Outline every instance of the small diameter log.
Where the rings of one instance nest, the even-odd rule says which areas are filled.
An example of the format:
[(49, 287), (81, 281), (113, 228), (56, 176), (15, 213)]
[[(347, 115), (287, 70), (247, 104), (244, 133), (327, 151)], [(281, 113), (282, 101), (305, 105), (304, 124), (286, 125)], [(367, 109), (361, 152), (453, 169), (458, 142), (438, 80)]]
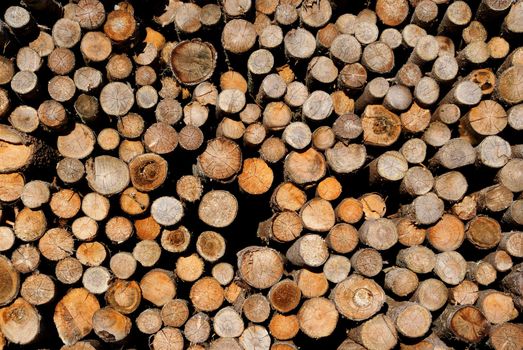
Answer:
[(490, 249), (496, 247), (500, 241), (502, 237), (500, 224), (494, 219), (487, 216), (480, 215), (471, 220), (467, 225), (466, 230), (466, 237), (476, 248), (481, 249)]
[(41, 317), (37, 309), (23, 298), (18, 298), (9, 306), (0, 309), (0, 329), (7, 340), (15, 344), (28, 344), (35, 340), (40, 331), (40, 321)]
[(448, 284), (455, 285), (459, 284), (465, 277), (467, 270), (467, 263), (461, 254), (455, 251), (451, 251), (449, 252), (444, 252), (436, 255), (436, 262), (434, 268), (434, 273), (443, 281)]
[(271, 309), (270, 303), (264, 295), (260, 294), (253, 294), (248, 297), (245, 300), (242, 307), (243, 314), (248, 320), (252, 322), (257, 323), (263, 322), (268, 319)]
[[(221, 228), (229, 226), (235, 219), (238, 211), (238, 202), (234, 195), (227, 191), (219, 190), (215, 190), (207, 193), (203, 196), (198, 209), (198, 216), (203, 222), (213, 227)], [(218, 207), (223, 208), (223, 209), (217, 217), (214, 209)]]
[(145, 310), (140, 313), (136, 319), (136, 324), (139, 331), (145, 334), (153, 334), (159, 331), (162, 326), (162, 320), (160, 314), (160, 309), (155, 308), (151, 308)]
[(521, 242), (523, 239), (523, 232), (517, 231), (511, 231), (503, 234), (501, 240), (499, 243), (499, 248), (505, 251), (512, 256), (518, 258), (523, 256), (523, 250), (521, 247)]
[(242, 172), (238, 175), (238, 183), (241, 189), (249, 194), (258, 195), (267, 192), (271, 187), (273, 180), (273, 171), (261, 158), (251, 158), (244, 160)]
[(210, 319), (206, 314), (199, 312), (188, 319), (185, 325), (184, 330), (184, 334), (187, 339), (188, 340), (193, 343), (201, 343), (205, 341), (209, 338), (211, 331)]
[(77, 288), (69, 291), (57, 304), (54, 313), (54, 322), (61, 340), (67, 345), (73, 344), (87, 335), (93, 328), (92, 316), (101, 308), (97, 299), (84, 288)]
[(109, 265), (112, 273), (118, 278), (125, 279), (129, 278), (134, 274), (137, 264), (136, 260), (131, 253), (125, 252), (119, 252), (111, 257)]
[(512, 150), (509, 143), (500, 137), (496, 135), (492, 136), (488, 136), (476, 147), (478, 162), (490, 168), (501, 168), (509, 161), (512, 156)]
[(518, 90), (519, 85), (523, 74), (523, 67), (520, 65), (515, 65), (502, 72), (498, 78), (495, 93), (499, 100), (508, 105), (514, 105), (519, 103), (523, 100), (523, 96)]
[(431, 227), (427, 230), (427, 239), (433, 247), (439, 251), (453, 251), (460, 247), (464, 240), (465, 236), (465, 227), (462, 221), (456, 216), (448, 214), (444, 214), (440, 221), (435, 225)]
[(228, 22), (227, 22), (222, 31), (221, 41), (224, 49), (234, 54), (241, 54), (246, 52), (252, 48), (256, 40), (257, 35), (253, 24), (242, 19), (234, 19)]
[[(190, 232), (183, 226), (181, 226), (174, 230), (163, 229), (161, 237), (161, 244), (162, 248), (169, 252), (174, 252), (178, 253), (186, 250), (190, 242)], [(143, 237), (152, 239), (157, 235), (152, 235), (149, 237)], [(158, 231), (159, 234), (159, 228)]]
[(370, 170), (369, 180), (373, 182), (382, 181), (397, 181), (403, 179), (408, 169), (408, 165), (407, 162), (400, 152), (394, 151), (387, 151), (381, 155), (376, 159), (369, 164)]
[(121, 192), (128, 186), (130, 179), (129, 170), (126, 164), (120, 159), (105, 155), (104, 155), (88, 159), (86, 163), (86, 171), (88, 184), (93, 190), (103, 195), (112, 195)]
[(434, 179), (431, 173), (425, 167), (415, 166), (406, 171), (404, 176), (400, 185), (400, 191), (401, 191), (410, 195), (413, 196), (423, 195), (429, 192), (432, 188), (434, 184)]
[(411, 270), (416, 273), (421, 274), (427, 273), (431, 272), (434, 268), (436, 263), (436, 257), (434, 253), (428, 248), (423, 246), (411, 246), (413, 247), (406, 248), (399, 251), (396, 258), (396, 264), (401, 267), (405, 267)]
[(164, 324), (171, 327), (179, 327), (183, 326), (186, 322), (189, 316), (189, 310), (187, 301), (182, 299), (174, 299), (164, 304), (161, 310), (161, 317)]
[(206, 150), (198, 157), (198, 165), (204, 175), (216, 180), (220, 180), (225, 181), (233, 177), (241, 169), (241, 153), (237, 144), (225, 138), (217, 138), (208, 142)]
[(38, 36), (39, 33), (36, 21), (34, 19), (31, 15), (29, 11), (22, 7), (18, 6), (9, 6), (5, 11), (3, 18), (15, 36), (19, 39), (27, 42), (35, 40)]
[(454, 169), (475, 163), (476, 158), (476, 154), (471, 144), (466, 140), (459, 138), (454, 139), (451, 139), (447, 142), (437, 151), (435, 155), (429, 162), (433, 164), (438, 164), (448, 169)]
[(190, 299), (196, 310), (200, 310), (206, 312), (217, 310), (222, 304), (224, 300), (224, 291), (218, 281), (211, 277), (204, 277), (195, 282), (191, 288), (190, 293)]
[(344, 316), (351, 320), (359, 321), (368, 319), (378, 312), (385, 302), (385, 294), (383, 290), (377, 283), (370, 279), (365, 278), (357, 274), (353, 274), (343, 281), (337, 284), (331, 293), (330, 297), (334, 302), (338, 311)]
[(303, 266), (305, 265), (315, 267), (323, 265), (329, 256), (327, 246), (322, 237), (315, 234), (308, 234), (296, 240), (286, 253), (286, 257), (296, 266)]

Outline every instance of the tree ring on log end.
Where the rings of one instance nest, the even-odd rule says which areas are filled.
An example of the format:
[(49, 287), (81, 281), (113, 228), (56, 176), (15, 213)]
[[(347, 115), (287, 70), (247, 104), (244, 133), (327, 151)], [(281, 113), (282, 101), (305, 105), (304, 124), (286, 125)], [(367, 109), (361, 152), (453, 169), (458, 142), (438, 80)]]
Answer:
[(210, 78), (212, 75), (216, 66), (217, 54), (215, 49), (212, 44), (198, 40), (191, 40), (179, 43), (173, 50), (171, 54), (171, 69), (176, 79), (181, 83), (187, 85), (196, 85)]

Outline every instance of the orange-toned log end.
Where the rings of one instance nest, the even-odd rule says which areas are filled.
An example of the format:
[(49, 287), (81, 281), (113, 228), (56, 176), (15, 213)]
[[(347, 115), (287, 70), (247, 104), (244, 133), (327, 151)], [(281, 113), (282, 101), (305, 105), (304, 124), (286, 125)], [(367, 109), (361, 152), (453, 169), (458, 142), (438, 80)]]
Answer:
[(99, 303), (95, 296), (83, 288), (77, 288), (69, 291), (56, 306), (53, 319), (59, 335), (64, 344), (69, 345), (73, 344), (87, 335), (92, 329), (92, 318), (94, 314), (100, 307)]
[(389, 146), (395, 142), (396, 142), (400, 135), (401, 131), (401, 120), (397, 115), (391, 112), (381, 105), (371, 105), (366, 107), (362, 117), (362, 124), (364, 136), (364, 143), (373, 146)]
[(196, 85), (210, 78), (215, 70), (217, 58), (217, 54), (215, 49), (212, 44), (196, 40), (189, 41), (184, 41), (175, 46), (171, 54), (171, 68), (175, 77), (180, 83), (188, 85)]
[(136, 20), (130, 12), (123, 10), (116, 10), (109, 13), (106, 21), (103, 28), (106, 35), (112, 40), (116, 42), (124, 42), (131, 38), (134, 34), (136, 30)]
[(435, 330), (438, 335), (449, 337), (454, 337), (462, 341), (472, 343), (477, 343), (483, 339), (488, 334), (489, 324), (482, 312), (477, 308), (473, 306), (448, 306), (435, 323)]
[(22, 298), (18, 298), (10, 305), (1, 309), (0, 310), (0, 329), (7, 340), (15, 344), (27, 344), (35, 340), (40, 331), (40, 315), (35, 307)]
[(250, 194), (257, 195), (265, 193), (269, 190), (273, 182), (274, 177), (272, 169), (267, 165), (265, 161), (259, 158), (249, 158), (244, 161), (242, 173), (238, 177), (238, 182), (241, 189)]

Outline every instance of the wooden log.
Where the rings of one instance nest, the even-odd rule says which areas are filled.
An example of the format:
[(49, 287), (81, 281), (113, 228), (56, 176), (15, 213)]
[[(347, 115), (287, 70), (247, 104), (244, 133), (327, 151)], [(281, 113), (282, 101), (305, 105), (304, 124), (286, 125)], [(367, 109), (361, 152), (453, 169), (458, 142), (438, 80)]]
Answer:
[(522, 344), (522, 339), (523, 333), (521, 328), (519, 324), (516, 324), (507, 322), (503, 324), (492, 327), (489, 332), (489, 343), (493, 348), (497, 350), (499, 349), (508, 348), (513, 345), (516, 347)]
[(418, 304), (411, 302), (396, 302), (392, 300), (388, 301), (389, 307), (387, 311), (387, 315), (395, 326), (399, 334), (409, 338), (417, 338), (426, 334), (430, 327), (432, 320), (432, 316), (428, 309)]
[(389, 82), (385, 79), (381, 77), (378, 77), (373, 79), (366, 85), (364, 90), (360, 97), (356, 101), (354, 107), (356, 111), (360, 111), (364, 110), (367, 105), (379, 102), (384, 98), (389, 88)]
[(349, 338), (369, 349), (380, 349), (384, 350), (391, 349), (395, 346), (398, 340), (397, 337), (397, 333), (393, 322), (388, 315), (379, 314), (353, 329), (348, 333)]
[(314, 234), (308, 234), (296, 240), (286, 253), (286, 257), (295, 265), (300, 266), (305, 266), (317, 267), (324, 264), (328, 257), (328, 253), (327, 246), (321, 236)]
[(147, 334), (153, 334), (159, 331), (162, 326), (162, 320), (160, 314), (160, 309), (151, 308), (147, 309), (140, 313), (136, 319), (136, 323), (137, 327), (142, 333)]
[(398, 242), (406, 246), (412, 246), (419, 245), (425, 240), (426, 234), (426, 230), (415, 225), (413, 221), (407, 218), (401, 218), (394, 221), (396, 225), (398, 233)]
[(443, 281), (448, 284), (455, 285), (459, 284), (465, 277), (467, 270), (467, 264), (462, 255), (455, 251), (448, 251), (436, 255), (436, 262), (434, 267), (434, 271), (437, 276)]
[(418, 287), (418, 288), (410, 300), (418, 303), (426, 308), (430, 311), (435, 311), (441, 309), (447, 302), (448, 294), (448, 290), (444, 283), (437, 279), (431, 278), (421, 282)]
[(366, 68), (372, 72), (380, 74), (385, 74), (390, 72), (394, 67), (394, 57), (393, 52), (391, 48), (385, 44), (378, 41), (366, 46), (363, 50), (361, 58), (361, 62)]
[(384, 287), (396, 295), (400, 297), (404, 297), (410, 294), (416, 290), (418, 286), (419, 282), (417, 275), (409, 269), (397, 267), (393, 267), (386, 270), (384, 282)]
[(508, 105), (514, 105), (519, 103), (523, 100), (523, 96), (515, 89), (512, 87), (517, 86), (517, 82), (520, 81), (520, 78), (523, 73), (523, 69), (518, 65), (509, 68), (501, 73), (498, 78), (497, 83), (495, 90), (495, 96), (502, 102)]
[(453, 336), (462, 341), (474, 343), (479, 341), (488, 334), (488, 322), (480, 310), (472, 306), (448, 306), (436, 321), (435, 333), (443, 337)]
[[(283, 272), (283, 262), (281, 256), (274, 250), (270, 248), (254, 247), (248, 247), (238, 253), (238, 267), (240, 276), (245, 282), (254, 287), (260, 289), (265, 289), (270, 287), (281, 279)], [(260, 270), (261, 266), (253, 265), (253, 261), (267, 261), (267, 266), (272, 267), (269, 269), (264, 269)]]
[[(196, 85), (210, 78), (214, 71), (216, 64), (217, 55), (215, 49), (210, 43), (193, 40), (191, 41), (184, 41), (175, 46), (171, 54), (170, 62), (173, 73), (176, 79), (181, 83), (188, 85)], [(198, 55), (198, 60), (194, 60), (195, 55)]]
[(81, 262), (77, 259), (72, 257), (68, 257), (57, 262), (55, 269), (55, 275), (60, 282), (64, 284), (72, 284), (77, 282), (81, 279), (83, 272), (83, 268)]
[(144, 275), (140, 282), (140, 287), (142, 291), (142, 295), (144, 299), (149, 301), (157, 306), (162, 306), (172, 299), (176, 296), (176, 285), (173, 278), (173, 274), (167, 270), (159, 269), (152, 269)]
[(485, 286), (489, 285), (495, 281), (497, 277), (497, 273), (493, 266), (489, 262), (480, 261), (478, 262), (468, 262), (467, 265), (468, 265), (467, 278), (474, 282), (475, 282), (479, 285)]
[(429, 273), (434, 269), (436, 262), (436, 257), (434, 253), (428, 248), (423, 246), (412, 246), (399, 251), (396, 258), (396, 264), (401, 267), (405, 267), (411, 270), (416, 273), (421, 274)]
[(520, 246), (519, 243), (523, 237), (523, 233), (519, 231), (510, 231), (512, 232), (503, 233), (501, 239), (499, 243), (499, 248), (506, 251), (509, 254), (514, 257), (519, 257), (523, 256), (523, 251)]
[(396, 115), (380, 105), (369, 105), (365, 109), (362, 116), (362, 125), (364, 137), (364, 143), (374, 146), (389, 146), (397, 140), (401, 131), (401, 124), (400, 120)]
[(367, 220), (363, 223), (358, 231), (360, 240), (362, 243), (378, 250), (386, 250), (392, 247), (397, 241), (398, 237), (396, 227), (391, 220), (384, 218), (377, 218), (379, 219)]
[(359, 275), (355, 274), (350, 276), (345, 280), (337, 284), (335, 288), (332, 290), (330, 298), (334, 301), (336, 307), (341, 314), (351, 320), (365, 320), (371, 317), (379, 311), (385, 301), (385, 294), (381, 287), (374, 281), (363, 277)]
[(11, 259), (13, 267), (20, 273), (27, 273), (32, 272), (36, 270), (40, 263), (40, 251), (34, 246), (30, 244), (20, 245), (17, 249), (16, 248), (13, 252)]
[(335, 329), (338, 321), (339, 315), (335, 305), (331, 300), (324, 298), (312, 298), (305, 301), (302, 305), (297, 315), (301, 331), (310, 337), (316, 339), (325, 337), (330, 335)]
[(341, 254), (345, 254), (350, 252), (354, 250), (358, 242), (357, 230), (351, 225), (343, 223), (341, 223), (334, 226), (329, 232), (326, 238), (326, 242), (329, 247), (336, 252)]
[(521, 189), (523, 189), (522, 173), (518, 170), (523, 163), (523, 159), (513, 159), (508, 161), (506, 165), (498, 171), (497, 178), (499, 182), (513, 192), (520, 192)]
[(440, 221), (435, 225), (431, 227), (427, 230), (427, 239), (433, 247), (439, 251), (453, 251), (459, 249), (465, 238), (465, 227), (462, 221), (456, 216), (449, 214), (444, 214)]
[(5, 10), (4, 17), (5, 22), (9, 27), (18, 40), (28, 42), (32, 41), (37, 38), (39, 33), (36, 21), (31, 15), (29, 11), (24, 8), (20, 6), (10, 6)]
[(110, 268), (112, 272), (117, 277), (122, 279), (126, 279), (132, 276), (134, 273), (137, 265), (136, 260), (132, 254), (127, 252), (119, 252), (111, 257), (110, 262)]
[[(93, 328), (93, 324), (92, 317), (100, 308), (98, 300), (84, 288), (76, 288), (69, 291), (58, 303), (55, 309), (53, 318), (61, 340), (67, 345), (75, 343), (90, 333)], [(78, 317), (81, 315), (85, 317)]]

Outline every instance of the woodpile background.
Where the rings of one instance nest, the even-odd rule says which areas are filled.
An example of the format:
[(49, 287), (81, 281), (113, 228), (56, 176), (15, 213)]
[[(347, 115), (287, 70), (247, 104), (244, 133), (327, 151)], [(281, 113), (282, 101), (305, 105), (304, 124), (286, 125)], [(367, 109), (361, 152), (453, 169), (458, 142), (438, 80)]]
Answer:
[(196, 0), (192, 1), (0, 0), (0, 349), (294, 350), (298, 349), (383, 350), (397, 348), (405, 350), (487, 348), (506, 350), (523, 349), (523, 97), (523, 1), (378, 0), (374, 1), (315, 0)]

